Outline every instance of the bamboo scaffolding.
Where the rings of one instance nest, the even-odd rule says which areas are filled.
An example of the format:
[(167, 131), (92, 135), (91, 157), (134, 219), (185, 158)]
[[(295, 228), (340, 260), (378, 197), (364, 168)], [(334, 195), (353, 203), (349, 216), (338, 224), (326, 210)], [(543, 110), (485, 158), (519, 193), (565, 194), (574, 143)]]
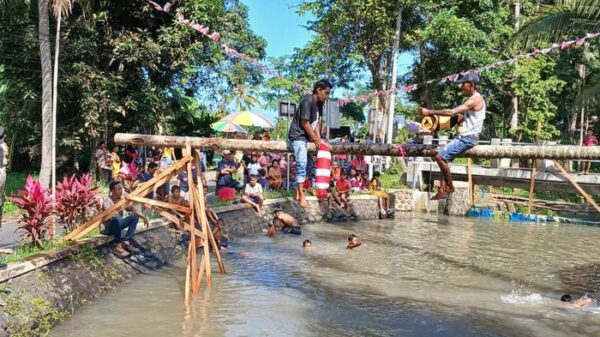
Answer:
[[(181, 148), (185, 147), (186, 140), (190, 142), (192, 147), (196, 149), (205, 149), (219, 150), (223, 149), (251, 151), (292, 152), (291, 148), (287, 142), (281, 141), (268, 141), (270, 142), (247, 140), (168, 136), (117, 133), (114, 138), (116, 144), (124, 145), (128, 144), (150, 146), (168, 146)], [(478, 145), (462, 153), (458, 157), (501, 158), (530, 159), (550, 159), (563, 160), (568, 159), (595, 160), (600, 159), (600, 147), (588, 147), (563, 145), (551, 146), (542, 146), (532, 145), (522, 146)], [(330, 148), (332, 153), (356, 154), (388, 156), (399, 156), (403, 154), (407, 156), (431, 156), (435, 146), (425, 145), (404, 145), (400, 151), (398, 144), (367, 144), (346, 143), (342, 144), (331, 144)], [(314, 144), (308, 143), (308, 150), (316, 152)]]
[(469, 203), (472, 208), (475, 204), (474, 191), (474, 186), (472, 176), (472, 159), (468, 157), (467, 164), (468, 184)]
[(527, 206), (528, 206), (527, 214), (530, 215), (532, 212), (533, 198), (535, 186), (535, 177), (537, 173), (537, 170), (536, 161), (533, 161), (533, 165), (531, 174), (529, 194)]
[[(198, 268), (197, 262), (196, 249), (195, 235), (190, 235), (189, 251), (188, 258), (188, 264), (190, 272), (186, 276), (186, 283), (189, 277), (191, 283), (192, 293), (195, 295), (199, 293), (199, 288), (197, 280), (198, 278), (197, 272)], [(190, 182), (189, 187), (193, 187), (194, 185), (193, 180), (189, 179), (192, 175), (192, 160), (187, 162), (187, 169), (188, 181)], [(195, 229), (195, 208), (191, 206), (190, 227)], [(188, 142), (185, 151), (185, 155), (191, 157), (192, 155), (191, 145)], [(196, 201), (194, 193), (190, 193), (189, 198), (190, 205), (194, 205)], [(202, 232), (206, 234), (206, 230)], [(206, 241), (204, 245), (206, 247)]]

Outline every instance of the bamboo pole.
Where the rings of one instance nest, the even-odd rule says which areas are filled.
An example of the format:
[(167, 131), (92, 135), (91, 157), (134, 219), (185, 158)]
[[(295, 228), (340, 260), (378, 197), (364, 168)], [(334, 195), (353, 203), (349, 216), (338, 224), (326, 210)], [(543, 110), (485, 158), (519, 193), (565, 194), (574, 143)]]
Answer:
[[(188, 140), (193, 148), (219, 150), (223, 149), (253, 151), (292, 152), (291, 148), (285, 141), (268, 141), (270, 142), (235, 139), (223, 139), (133, 134), (117, 133), (115, 137), (115, 143), (121, 145), (128, 144), (150, 146), (169, 146), (181, 148), (186, 146), (184, 141)], [(600, 147), (588, 147), (561, 145), (553, 146), (539, 146), (535, 145), (519, 146), (478, 145), (462, 153), (458, 157), (501, 158), (532, 159), (554, 159), (558, 160), (573, 159), (584, 159), (593, 160), (600, 159)], [(344, 143), (344, 144), (331, 144), (331, 153), (338, 153), (389, 156), (400, 156), (399, 144), (380, 144)], [(432, 150), (436, 146), (426, 145), (404, 145), (403, 149), (406, 156), (433, 156)], [(308, 151), (316, 152), (314, 144), (308, 143)]]
[(471, 207), (475, 206), (474, 191), (474, 186), (472, 176), (472, 159), (468, 157), (467, 162), (467, 166), (468, 184), (469, 202)]
[(134, 196), (126, 196), (126, 200), (127, 199), (133, 202), (139, 203), (143, 203), (150, 206), (162, 208), (166, 208), (177, 212), (189, 214), (191, 213), (191, 208), (183, 206), (173, 204), (157, 200)]
[(535, 185), (535, 177), (537, 173), (537, 168), (536, 161), (533, 161), (533, 165), (531, 173), (530, 184), (529, 194), (528, 201), (528, 209), (527, 214), (530, 215), (532, 211), (533, 197)]
[(571, 182), (571, 183), (584, 197), (599, 213), (600, 211), (600, 207), (594, 200), (577, 182), (573, 177), (572, 175), (567, 172), (566, 171), (557, 161), (554, 161), (555, 166), (559, 169), (565, 178)]
[[(180, 219), (174, 215), (169, 213), (170, 212), (162, 211), (158, 213), (160, 214), (159, 215), (170, 221), (174, 223), (179, 223), (183, 224), (184, 228), (190, 231), (191, 228), (190, 224)], [(194, 228), (194, 232), (198, 240), (199, 239), (206, 240), (205, 236), (201, 231), (196, 228)]]
[(209, 224), (206, 214), (206, 207), (204, 195), (204, 188), (201, 169), (200, 156), (200, 151), (196, 150), (196, 159), (197, 175), (198, 187), (196, 192), (199, 196), (198, 198), (199, 202), (193, 207), (197, 207), (196, 213), (199, 214), (201, 223), (206, 224), (208, 230), (206, 234), (212, 246), (216, 256), (218, 265), (222, 274), (226, 273), (224, 265), (221, 256), (219, 247), (217, 244)]
[[(208, 225), (207, 221), (202, 221), (201, 219), (202, 232), (209, 238), (203, 246), (204, 252), (204, 259), (206, 266), (206, 278), (207, 286), (212, 286), (212, 278), (210, 262), (210, 257), (209, 244), (211, 243), (210, 239), (212, 236), (211, 230)], [(190, 190), (190, 194), (195, 196), (193, 197), (199, 201), (194, 204), (194, 210), (198, 217), (202, 219), (206, 220), (206, 216), (203, 213), (203, 208), (199, 207), (200, 201), (203, 206), (203, 202), (198, 195), (198, 191), (196, 185), (193, 181), (193, 179), (188, 179)]]

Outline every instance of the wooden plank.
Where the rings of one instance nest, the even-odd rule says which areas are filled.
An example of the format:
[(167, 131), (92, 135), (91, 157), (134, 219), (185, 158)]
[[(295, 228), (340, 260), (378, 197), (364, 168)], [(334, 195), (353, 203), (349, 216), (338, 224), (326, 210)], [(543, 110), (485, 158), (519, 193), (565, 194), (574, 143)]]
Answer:
[[(122, 199), (109, 208), (97, 214), (87, 221), (76, 228), (65, 236), (65, 240), (71, 240), (80, 238), (98, 226), (122, 211), (132, 203), (126, 199)], [(183, 167), (193, 158), (189, 157), (185, 157), (173, 164), (173, 166), (166, 170), (160, 173), (152, 179), (139, 185), (133, 192), (128, 195), (132, 196), (146, 196), (157, 183), (171, 177), (171, 175), (175, 173)]]
[(206, 208), (204, 192), (204, 181), (201, 177), (201, 168), (200, 157), (201, 155), (199, 150), (196, 150), (196, 158), (195, 156), (198, 178), (197, 176), (198, 186), (197, 192), (199, 196), (198, 198), (199, 202), (194, 206), (199, 208), (197, 212), (200, 216), (201, 222), (205, 223), (208, 230), (207, 234), (216, 256), (218, 265), (222, 274), (226, 273), (225, 269), (224, 264), (221, 257), (220, 250), (215, 240), (206, 215)]
[[(195, 235), (190, 235), (190, 246), (189, 263), (192, 275), (191, 276), (191, 285), (193, 294), (199, 294), (199, 288), (197, 282), (197, 274), (198, 268), (197, 261), (196, 248)], [(188, 178), (192, 176), (192, 160), (189, 160), (186, 164)], [(191, 228), (195, 228), (195, 213), (193, 207), (190, 218), (190, 224)], [(185, 148), (185, 155), (191, 158), (192, 153), (190, 145)], [(193, 205), (195, 201), (194, 196), (190, 194), (189, 199), (190, 205)]]
[(471, 207), (475, 206), (474, 193), (474, 187), (472, 175), (472, 159), (468, 157), (467, 162), (467, 168), (468, 182), (468, 186), (469, 202)]
[(187, 214), (191, 214), (191, 208), (183, 206), (173, 204), (157, 200), (145, 198), (144, 197), (132, 196), (129, 195), (125, 198), (134, 202), (141, 203), (152, 206), (169, 209), (178, 212)]
[[(161, 211), (159, 214), (166, 219), (174, 223), (179, 223), (183, 224), (185, 229), (189, 232), (191, 227), (190, 224), (180, 219), (176, 216), (170, 213), (165, 211)], [(201, 240), (206, 240), (205, 236), (199, 229), (195, 228), (194, 230), (195, 234), (197, 237), (203, 239)]]
[(580, 186), (572, 175), (567, 172), (566, 171), (557, 161), (554, 161), (555, 166), (560, 170), (563, 175), (584, 197), (587, 201), (589, 203), (599, 212), (600, 212), (600, 207), (588, 193)]
[(528, 201), (528, 205), (527, 203), (528, 208), (527, 213), (528, 215), (532, 214), (533, 194), (534, 194), (535, 182), (535, 178), (537, 171), (536, 162), (534, 159), (533, 164), (532, 170), (531, 172), (530, 185)]

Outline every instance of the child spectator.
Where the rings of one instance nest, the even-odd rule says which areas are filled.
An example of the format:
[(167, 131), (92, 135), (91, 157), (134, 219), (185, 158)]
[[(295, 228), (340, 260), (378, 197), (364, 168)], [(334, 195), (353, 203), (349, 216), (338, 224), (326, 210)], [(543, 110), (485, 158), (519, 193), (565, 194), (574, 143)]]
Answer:
[(367, 165), (362, 154), (357, 154), (353, 160), (352, 161), (352, 168), (358, 171), (361, 171), (365, 172), (367, 169)]
[(120, 169), (121, 169), (121, 160), (119, 154), (118, 155), (119, 150), (118, 146), (114, 146), (111, 154), (110, 154), (112, 158), (112, 173), (111, 171), (112, 180), (114, 180), (118, 178)]
[(373, 174), (373, 178), (370, 183), (368, 189), (371, 194), (377, 196), (380, 212), (380, 217), (386, 216), (391, 216), (392, 212), (389, 206), (389, 195), (381, 189), (380, 172), (376, 171)]
[(368, 173), (365, 171), (363, 171), (360, 176), (360, 189), (361, 193), (365, 193), (368, 192), (369, 181), (368, 177)]
[(349, 208), (348, 201), (349, 194), (351, 189), (351, 185), (347, 175), (344, 171), (342, 175), (341, 179), (336, 182), (337, 198), (335, 199), (339, 200), (340, 204), (345, 210), (347, 212)]
[(275, 190), (277, 190), (281, 188), (283, 184), (282, 174), (280, 165), (278, 160), (273, 160), (271, 168), (269, 169), (268, 182), (270, 189)]
[(331, 165), (331, 180), (335, 182), (341, 179), (341, 167), (340, 169), (339, 164), (337, 161), (333, 161)]
[(351, 169), (350, 172), (350, 178), (349, 180), (352, 192), (360, 192), (360, 180), (359, 182), (360, 177), (359, 177), (357, 172), (355, 169)]
[[(168, 203), (179, 206), (189, 207), (189, 202), (187, 202), (181, 194), (181, 189), (178, 185), (171, 186), (171, 193), (167, 200)], [(175, 215), (180, 219), (184, 219), (185, 221), (189, 221), (189, 216), (187, 216), (175, 211), (170, 212)], [(178, 222), (174, 224), (178, 231), (184, 230), (183, 226)]]
[(256, 212), (260, 212), (264, 201), (263, 194), (263, 190), (261, 185), (257, 183), (257, 176), (251, 176), (249, 184), (247, 184), (245, 188), (244, 195), (242, 195), (242, 201), (249, 204), (255, 208)]

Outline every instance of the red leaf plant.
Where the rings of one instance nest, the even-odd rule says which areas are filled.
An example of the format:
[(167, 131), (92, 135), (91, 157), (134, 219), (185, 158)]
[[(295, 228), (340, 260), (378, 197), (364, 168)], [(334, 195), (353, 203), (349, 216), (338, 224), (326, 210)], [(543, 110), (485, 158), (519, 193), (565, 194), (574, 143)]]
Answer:
[(128, 166), (128, 172), (123, 174), (123, 171), (120, 175), (121, 180), (122, 180), (125, 191), (129, 193), (134, 190), (137, 185), (139, 176), (143, 171), (142, 169), (138, 169), (136, 165), (133, 163), (129, 165)]
[(96, 195), (97, 186), (94, 186), (94, 179), (88, 174), (84, 174), (79, 181), (75, 175), (68, 177), (64, 177), (62, 183), (57, 184), (56, 191), (56, 212), (65, 231), (70, 232), (80, 224), (84, 222), (97, 212), (100, 207), (100, 202)]
[(22, 218), (19, 222), (17, 230), (25, 231), (25, 237), (31, 240), (31, 243), (39, 247), (42, 246), (42, 242), (46, 235), (48, 227), (48, 218), (52, 212), (52, 201), (49, 189), (43, 186), (38, 180), (35, 180), (29, 175), (25, 184), (24, 190), (19, 190), (17, 195), (12, 197), (8, 197), (9, 201), (13, 202), (16, 206), (25, 211)]

